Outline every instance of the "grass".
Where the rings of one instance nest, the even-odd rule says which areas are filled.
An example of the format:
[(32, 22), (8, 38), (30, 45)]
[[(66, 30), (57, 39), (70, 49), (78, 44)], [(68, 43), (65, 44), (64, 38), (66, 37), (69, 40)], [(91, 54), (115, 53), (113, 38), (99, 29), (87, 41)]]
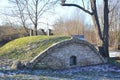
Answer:
[(12, 49), (16, 48), (16, 49), (20, 47), (26, 45), (24, 44), (29, 44), (40, 40), (50, 38), (47, 36), (33, 36), (29, 37), (25, 37), (17, 39), (8, 43), (1, 48), (0, 49), (2, 52), (3, 53)]
[(33, 57), (37, 56), (41, 52), (53, 44), (57, 42), (59, 42), (63, 40), (70, 39), (70, 37), (66, 36), (33, 36), (29, 37), (25, 37), (14, 40), (6, 44), (2, 47), (0, 49), (0, 57), (4, 57), (10, 59), (12, 59), (17, 60), (15, 59), (23, 60), (27, 60), (27, 61), (32, 59)]

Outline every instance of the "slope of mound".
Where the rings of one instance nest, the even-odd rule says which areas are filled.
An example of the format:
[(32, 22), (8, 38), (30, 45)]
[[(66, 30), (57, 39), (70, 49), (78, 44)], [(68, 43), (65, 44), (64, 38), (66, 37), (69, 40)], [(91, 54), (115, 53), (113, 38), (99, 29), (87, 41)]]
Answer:
[(63, 40), (70, 39), (70, 37), (64, 37), (66, 36), (60, 37), (62, 36), (48, 36), (50, 37), (46, 36), (33, 36), (29, 37), (25, 37), (14, 40), (8, 43), (2, 47), (0, 49), (0, 57), (3, 58), (3, 57), (5, 58), (12, 59), (17, 60), (15, 59), (23, 60), (27, 61), (30, 60), (39, 54), (41, 53), (39, 52), (41, 52), (53, 44), (59, 42)]

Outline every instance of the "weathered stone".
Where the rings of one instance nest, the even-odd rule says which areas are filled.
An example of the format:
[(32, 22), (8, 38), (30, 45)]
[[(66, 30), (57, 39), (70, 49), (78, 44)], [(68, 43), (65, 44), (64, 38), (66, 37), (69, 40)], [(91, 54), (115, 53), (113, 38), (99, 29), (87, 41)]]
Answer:
[(25, 69), (32, 69), (33, 67), (33, 65), (28, 61), (23, 63), (25, 67)]
[(11, 69), (24, 69), (25, 67), (24, 63), (23, 65), (21, 61), (17, 60), (15, 61), (14, 61), (11, 67)]
[(58, 58), (51, 56), (46, 56), (46, 58), (45, 58), (40, 62), (38, 62), (36, 67), (39, 68), (45, 69), (45, 68), (58, 69), (63, 69), (64, 67), (64, 61), (63, 61)]
[[(70, 39), (72, 40), (67, 40), (62, 42), (58, 42), (60, 43), (55, 44), (44, 51), (34, 58), (31, 62), (33, 66), (33, 68), (37, 67), (38, 68), (46, 68), (59, 69), (70, 68), (83, 66), (94, 65), (104, 63), (104, 59), (103, 58), (99, 53), (95, 47), (86, 41), (85, 41), (78, 39)], [(72, 60), (71, 57), (74, 56), (74, 57)], [(74, 65), (71, 65), (72, 64)]]

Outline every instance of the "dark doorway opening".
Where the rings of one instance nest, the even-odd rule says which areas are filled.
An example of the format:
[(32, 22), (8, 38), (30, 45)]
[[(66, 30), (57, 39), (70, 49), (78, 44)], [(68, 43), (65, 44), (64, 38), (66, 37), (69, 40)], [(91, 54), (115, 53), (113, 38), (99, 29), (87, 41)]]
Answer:
[(71, 56), (70, 59), (70, 66), (76, 65), (77, 61), (76, 56)]

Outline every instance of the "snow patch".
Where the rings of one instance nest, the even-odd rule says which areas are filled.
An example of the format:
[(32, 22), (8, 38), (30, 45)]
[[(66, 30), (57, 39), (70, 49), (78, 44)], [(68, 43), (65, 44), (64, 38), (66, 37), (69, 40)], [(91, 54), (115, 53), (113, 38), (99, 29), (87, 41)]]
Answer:
[(114, 51), (110, 51), (109, 53), (110, 57), (120, 57), (120, 52)]

